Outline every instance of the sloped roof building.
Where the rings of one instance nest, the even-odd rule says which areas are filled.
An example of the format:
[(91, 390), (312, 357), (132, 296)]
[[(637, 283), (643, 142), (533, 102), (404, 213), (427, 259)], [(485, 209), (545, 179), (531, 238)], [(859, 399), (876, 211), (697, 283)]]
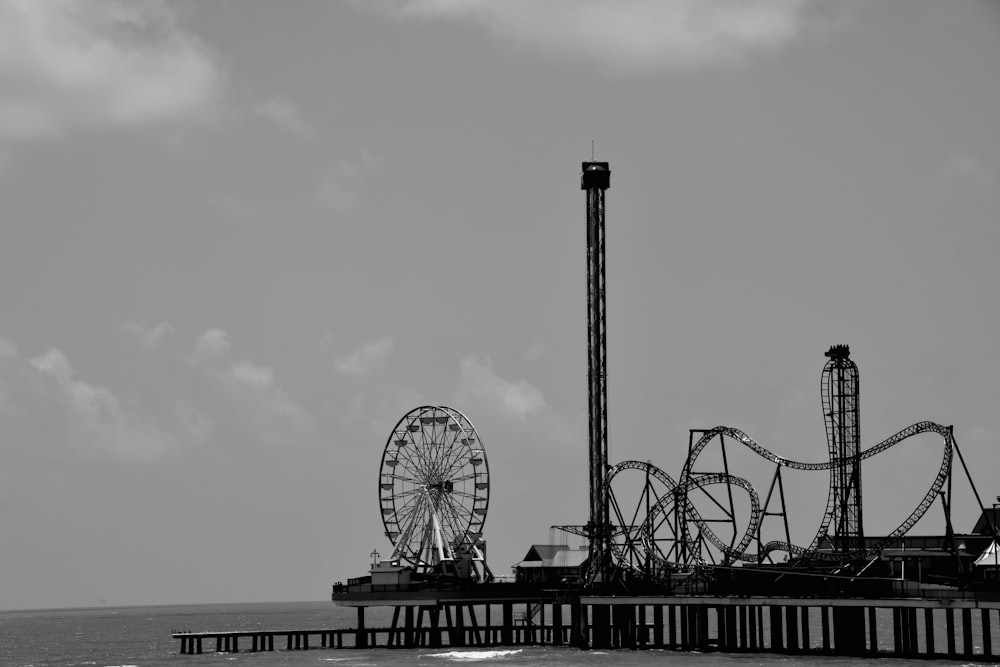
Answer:
[(513, 566), (516, 581), (525, 583), (554, 585), (580, 583), (587, 563), (589, 553), (587, 548), (574, 549), (566, 545), (543, 545), (537, 544), (531, 546), (524, 558)]

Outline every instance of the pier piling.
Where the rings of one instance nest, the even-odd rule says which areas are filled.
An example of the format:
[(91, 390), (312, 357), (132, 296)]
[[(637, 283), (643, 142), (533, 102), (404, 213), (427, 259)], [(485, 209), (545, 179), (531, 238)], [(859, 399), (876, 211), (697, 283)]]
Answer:
[[(286, 650), (493, 646), (568, 645), (579, 648), (640, 650), (652, 648), (704, 652), (756, 652), (821, 655), (958, 659), (989, 662), (1000, 660), (994, 652), (996, 625), (1000, 620), (1000, 600), (936, 599), (745, 598), (698, 596), (583, 596), (569, 598), (565, 596), (516, 601), (487, 599), (421, 600), (395, 603), (390, 627), (367, 627), (365, 605), (357, 604), (357, 624), (355, 628), (212, 632), (176, 632), (181, 654), (203, 654), (206, 640), (215, 640), (216, 653), (239, 653), (241, 645), (251, 652), (274, 651), (277, 636)], [(502, 607), (500, 623), (495, 625), (489, 609), (493, 604)], [(819, 637), (810, 635), (818, 614)], [(524, 604), (525, 614), (514, 614), (514, 605)]]

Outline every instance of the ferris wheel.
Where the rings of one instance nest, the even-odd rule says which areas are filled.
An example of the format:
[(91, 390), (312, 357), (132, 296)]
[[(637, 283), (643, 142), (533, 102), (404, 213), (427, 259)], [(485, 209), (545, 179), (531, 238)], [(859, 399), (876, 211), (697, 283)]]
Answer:
[(423, 406), (410, 411), (399, 420), (385, 445), (379, 475), (379, 502), (386, 535), (395, 547), (390, 561), (411, 566), (418, 572), (435, 572), (482, 579), (490, 578), (484, 555), (485, 544), (482, 535), (489, 499), (489, 474), (485, 450), (473, 425), (461, 412), (444, 406)]

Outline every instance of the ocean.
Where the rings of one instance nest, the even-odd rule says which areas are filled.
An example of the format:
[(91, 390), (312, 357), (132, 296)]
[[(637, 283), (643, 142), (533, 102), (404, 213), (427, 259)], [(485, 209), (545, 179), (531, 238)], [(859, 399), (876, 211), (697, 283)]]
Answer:
[[(254, 653), (180, 655), (180, 642), (170, 636), (173, 631), (262, 630), (351, 627), (357, 619), (354, 610), (338, 607), (329, 602), (231, 604), (10, 611), (0, 612), (0, 663), (5, 667), (126, 667), (187, 666), (191, 667), (288, 665), (367, 666), (420, 665), (428, 667), (457, 664), (494, 665), (525, 665), (563, 667), (672, 665), (682, 667), (720, 665), (747, 667), (755, 665), (793, 667), (798, 665), (865, 666), (887, 663), (871, 659), (661, 651), (588, 651), (555, 647), (432, 649), (384, 649), (354, 650), (313, 648), (307, 651), (282, 651)], [(370, 609), (365, 620), (369, 627), (390, 625), (391, 609)], [(927, 660), (891, 659), (890, 666), (927, 665)], [(945, 664), (962, 665), (963, 661), (940, 661)]]

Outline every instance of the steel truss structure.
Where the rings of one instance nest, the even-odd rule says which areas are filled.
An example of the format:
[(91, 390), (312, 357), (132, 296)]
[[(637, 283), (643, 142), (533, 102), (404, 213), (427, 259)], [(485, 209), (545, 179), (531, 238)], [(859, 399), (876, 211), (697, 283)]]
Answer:
[[(613, 467), (608, 466), (606, 301), (605, 286), (605, 191), (611, 186), (608, 162), (582, 162), (581, 189), (586, 191), (588, 336), (588, 370), (589, 520), (585, 526), (552, 526), (587, 538), (590, 547), (586, 585), (622, 583), (631, 579), (659, 580), (676, 570), (706, 563), (772, 562), (771, 553), (784, 552), (791, 558), (849, 563), (863, 561), (908, 532), (940, 496), (950, 532), (952, 455), (958, 451), (952, 428), (924, 420), (863, 451), (860, 446), (859, 373), (846, 344), (829, 347), (821, 381), (821, 398), (828, 448), (828, 461), (813, 463), (793, 461), (770, 452), (739, 429), (724, 426), (690, 431), (686, 462), (677, 481), (649, 462), (625, 461)], [(936, 434), (943, 440), (941, 465), (924, 497), (900, 525), (876, 544), (869, 544), (864, 535), (861, 473), (863, 461), (925, 432)], [(793, 544), (789, 529), (783, 478), (784, 469), (829, 472), (827, 506), (812, 541), (805, 547)], [(774, 464), (773, 473), (763, 504), (750, 482), (730, 472), (726, 449), (727, 440)], [(722, 471), (696, 470), (699, 457), (713, 441), (721, 448)], [(784, 539), (763, 542), (763, 522), (780, 519)], [(981, 507), (981, 501), (966, 467), (966, 475)], [(706, 513), (696, 501), (707, 502), (712, 514)]]
[[(740, 429), (725, 426), (691, 430), (687, 458), (677, 481), (649, 462), (625, 461), (608, 470), (605, 490), (611, 513), (609, 549), (614, 558), (609, 575), (620, 580), (668, 581), (670, 573), (701, 565), (772, 562), (771, 555), (782, 551), (797, 562), (815, 562), (837, 565), (870, 562), (884, 547), (902, 537), (923, 517), (936, 499), (941, 498), (949, 531), (953, 454), (959, 454), (952, 427), (923, 420), (864, 450), (859, 447), (858, 369), (848, 356), (847, 346), (835, 346), (826, 354), (830, 359), (823, 371), (821, 396), (828, 437), (829, 460), (813, 463), (790, 460), (767, 450)], [(862, 508), (860, 487), (861, 463), (920, 434), (934, 434), (942, 439), (941, 462), (931, 484), (918, 504), (897, 527), (878, 541), (865, 542), (861, 524)], [(827, 507), (814, 536), (807, 546), (794, 545), (790, 537), (782, 473), (785, 469), (829, 472)], [(753, 485), (729, 470), (727, 443), (733, 444), (773, 464), (773, 475), (763, 503)], [(722, 471), (700, 471), (699, 458), (713, 442), (720, 448)], [(780, 520), (784, 539), (763, 541), (764, 521)], [(979, 497), (967, 468), (965, 473), (980, 505)]]
[(845, 345), (831, 346), (826, 355), (829, 359), (822, 372), (821, 393), (829, 452), (831, 481), (826, 516), (834, 529), (831, 539), (833, 549), (841, 553), (860, 555), (865, 551), (862, 517), (861, 469), (860, 461), (859, 374), (857, 366), (849, 357), (849, 347)]
[(589, 430), (590, 516), (585, 530), (589, 545), (588, 585), (610, 581), (612, 577), (611, 566), (611, 533), (606, 482), (608, 455), (607, 430), (607, 362), (605, 280), (605, 192), (610, 186), (610, 171), (608, 162), (583, 162), (580, 188), (586, 192), (588, 335), (588, 368)]

